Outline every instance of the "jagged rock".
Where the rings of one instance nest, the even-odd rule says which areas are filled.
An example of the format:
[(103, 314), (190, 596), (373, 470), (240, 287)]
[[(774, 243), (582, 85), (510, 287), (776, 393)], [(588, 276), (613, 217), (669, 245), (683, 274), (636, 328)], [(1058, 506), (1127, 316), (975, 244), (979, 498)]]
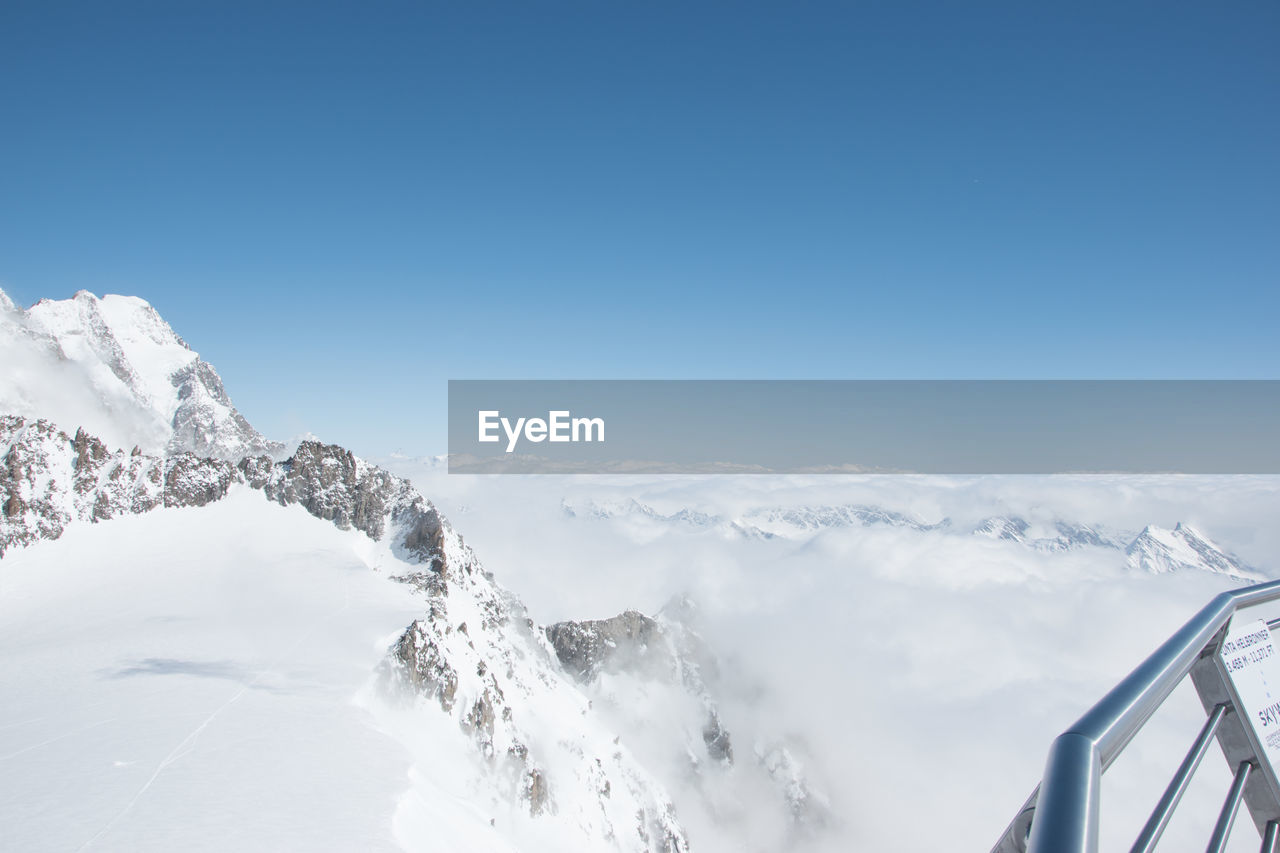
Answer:
[(707, 720), (703, 727), (702, 732), (703, 741), (709, 755), (713, 760), (729, 764), (733, 763), (733, 751), (729, 732), (723, 728), (718, 713), (713, 710), (708, 713)]
[(607, 669), (611, 671), (642, 669), (647, 672), (673, 674), (676, 666), (672, 650), (665, 642), (653, 643), (661, 631), (656, 621), (636, 611), (630, 610), (604, 620), (570, 621), (553, 624), (544, 630), (560, 662), (571, 674), (583, 681), (590, 681), (601, 671)]
[(264, 489), (271, 479), (274, 467), (272, 459), (267, 456), (246, 456), (238, 463), (237, 467), (245, 482), (255, 489)]
[(525, 784), (522, 793), (523, 798), (528, 802), (530, 814), (535, 817), (549, 810), (550, 802), (550, 791), (545, 777), (542, 772), (536, 769), (531, 769), (525, 776)]
[[(442, 536), (443, 530), (440, 516), (433, 508), (421, 509), (411, 515), (407, 522), (402, 545), (406, 552), (423, 559), (426, 555), (442, 553)], [(431, 562), (431, 570), (442, 575), (444, 568), (443, 562)]]
[(285, 505), (299, 502), (313, 515), (333, 522), (341, 529), (354, 527), (376, 540), (382, 537), (387, 504), (397, 480), (385, 471), (358, 462), (351, 452), (335, 445), (325, 445), (315, 441), (303, 441), (293, 457), (280, 465), (284, 476), (268, 481), (265, 488), (268, 497)]
[(204, 506), (225, 496), (232, 485), (242, 481), (234, 464), (216, 459), (200, 458), (188, 452), (166, 460), (164, 504), (168, 507)]
[(93, 469), (109, 455), (106, 446), (98, 439), (87, 434), (81, 427), (76, 433), (73, 443), (76, 455), (74, 466), (77, 471)]
[(0, 469), (0, 494), (6, 511), (0, 522), (0, 555), (15, 546), (60, 537), (67, 524), (77, 519), (92, 521), (131, 511), (145, 511), (160, 503), (162, 489), (155, 459), (131, 459), (122, 453), (110, 454), (99, 440), (79, 430), (74, 439), (45, 419), (32, 421), (14, 415), (0, 417), (0, 451), (3, 455), (3, 465)]
[[(519, 601), (496, 585), (449, 526), (440, 520), (439, 555), (451, 579), (447, 586), (431, 568), (399, 578), (426, 591), (431, 615), (414, 621), (395, 643), (377, 678), (383, 692), (411, 704), (420, 702), (451, 715), (462, 732), (468, 736), (511, 802), (539, 820), (566, 820), (593, 839), (590, 849), (661, 853), (687, 850), (687, 841), (666, 793), (594, 713), (590, 703), (562, 671), (543, 632), (534, 630)], [(556, 790), (608, 792), (590, 799), (577, 795), (557, 804)]]
[[(700, 782), (693, 787), (702, 792), (704, 783), (713, 789), (735, 763), (734, 739), (722, 717), (717, 695), (720, 670), (714, 654), (695, 628), (700, 619), (697, 605), (685, 596), (672, 600), (652, 618), (631, 610), (609, 619), (557, 623), (544, 630), (565, 671), (587, 686), (592, 699), (631, 722), (626, 726), (666, 726), (662, 741), (686, 744), (689, 774)], [(734, 770), (737, 779), (754, 778), (776, 790), (778, 816), (788, 823), (790, 835), (797, 838), (817, 833), (830, 821), (829, 806), (824, 796), (815, 790), (794, 750), (770, 740), (754, 740), (754, 762)], [(712, 814), (718, 809), (714, 799), (708, 799), (706, 807)]]
[(452, 711), (458, 684), (457, 674), (432, 638), (431, 633), (420, 620), (411, 624), (393, 647), (394, 660), (400, 665), (400, 677), (422, 696), (438, 700), (442, 709), (446, 712)]
[(166, 459), (141, 453), (110, 451), (101, 440), (80, 428), (72, 439), (48, 421), (0, 415), (0, 452), (4, 457), (0, 475), (0, 555), (13, 546), (59, 537), (72, 520), (95, 522), (160, 507), (199, 507), (222, 498), (237, 484), (248, 484), (282, 505), (300, 503), (313, 514), (344, 527), (355, 527), (376, 540), (394, 532), (393, 544), (411, 561), (425, 563), (436, 580), (427, 586), (441, 592), (448, 563), (445, 546), (447, 527), (435, 508), (403, 480), (359, 459), (340, 447), (305, 441), (294, 458), (277, 465), (267, 456), (246, 457), (238, 463), (183, 452)]
[(808, 834), (812, 834), (830, 822), (829, 804), (826, 798), (813, 790), (806, 779), (802, 766), (791, 750), (781, 745), (774, 745), (767, 748), (757, 745), (756, 758), (784, 793), (789, 811), (795, 826)]
[(689, 628), (688, 621), (694, 617), (696, 608), (688, 598), (679, 598), (670, 603), (655, 620), (636, 611), (628, 611), (608, 619), (557, 623), (546, 628), (545, 632), (562, 666), (579, 681), (592, 682), (602, 673), (618, 673), (682, 685), (703, 706), (704, 712), (699, 731), (706, 756), (716, 763), (733, 764), (732, 737), (724, 727), (703, 675), (715, 675), (714, 659), (698, 635)]
[(170, 454), (184, 452), (234, 461), (248, 455), (268, 455), (280, 452), (285, 445), (263, 438), (231, 403), (220, 378), (213, 366), (197, 358), (171, 375), (171, 381), (177, 392), (178, 405), (172, 419), (172, 434), (165, 451)]

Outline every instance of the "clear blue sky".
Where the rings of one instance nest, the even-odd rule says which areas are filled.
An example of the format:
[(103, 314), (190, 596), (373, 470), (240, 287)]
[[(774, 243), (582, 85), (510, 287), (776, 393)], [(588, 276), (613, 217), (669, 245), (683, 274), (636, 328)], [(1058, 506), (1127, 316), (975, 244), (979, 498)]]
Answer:
[(442, 452), (446, 378), (609, 377), (781, 378), (1280, 377), (1280, 6), (1275, 1), (1210, 3), (724, 2), (590, 2), (112, 3), (8, 0), (0, 11), (0, 284), (21, 304), (85, 289), (143, 295), (221, 372), (241, 410), (265, 432), (282, 438), (306, 428), (363, 452)]

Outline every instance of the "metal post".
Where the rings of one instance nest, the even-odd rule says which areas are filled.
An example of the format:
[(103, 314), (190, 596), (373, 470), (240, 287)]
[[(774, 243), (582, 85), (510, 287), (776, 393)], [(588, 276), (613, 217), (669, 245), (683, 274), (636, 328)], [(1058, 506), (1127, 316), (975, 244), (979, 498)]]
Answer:
[(1152, 853), (1175, 808), (1188, 787), (1191, 778), (1210, 746), (1218, 727), (1229, 708), (1228, 704), (1220, 703), (1215, 708), (1180, 766), (1132, 848), (1130, 853)]
[(1260, 853), (1276, 853), (1277, 849), (1277, 842), (1280, 837), (1280, 824), (1275, 821), (1270, 821), (1267, 825)]
[(1241, 762), (1236, 773), (1234, 781), (1224, 803), (1212, 836), (1205, 853), (1223, 853), (1244, 792), (1245, 785), (1252, 769), (1252, 764), (1248, 762)]
[(1098, 846), (1099, 805), (1102, 768), (1098, 750), (1092, 740), (1082, 735), (1069, 732), (1058, 737), (1051, 748), (1027, 847), (1028, 853), (1096, 853)]

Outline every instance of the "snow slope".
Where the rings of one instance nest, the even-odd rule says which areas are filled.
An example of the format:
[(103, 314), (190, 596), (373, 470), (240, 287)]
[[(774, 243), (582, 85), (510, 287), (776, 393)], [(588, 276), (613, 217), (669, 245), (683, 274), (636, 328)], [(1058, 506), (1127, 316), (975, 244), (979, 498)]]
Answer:
[(223, 500), (202, 508), (164, 509), (94, 525), (73, 525), (60, 540), (10, 552), (0, 565), (0, 674), (4, 700), (0, 713), (0, 846), (8, 850), (395, 850), (392, 820), (410, 766), (407, 754), (353, 701), (398, 629), (421, 612), (422, 602), (407, 586), (386, 582), (377, 569), (387, 559), (365, 535), (318, 521), (300, 507), (275, 506), (243, 486)]
[(1171, 530), (1150, 524), (1125, 550), (1130, 567), (1158, 574), (1191, 569), (1217, 573), (1252, 582), (1257, 582), (1266, 579), (1263, 575), (1245, 566), (1240, 559), (1227, 553), (1194, 528), (1180, 522)]

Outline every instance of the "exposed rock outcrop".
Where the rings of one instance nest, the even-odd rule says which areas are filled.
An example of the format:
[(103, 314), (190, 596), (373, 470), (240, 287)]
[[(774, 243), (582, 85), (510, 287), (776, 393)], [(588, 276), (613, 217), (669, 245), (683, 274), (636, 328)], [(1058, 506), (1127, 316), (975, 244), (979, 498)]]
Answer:
[(60, 537), (67, 524), (76, 520), (94, 522), (164, 507), (198, 507), (223, 498), (236, 484), (246, 484), (282, 505), (300, 504), (309, 512), (342, 528), (355, 527), (378, 541), (390, 532), (395, 546), (442, 578), (446, 567), (442, 553), (444, 522), (435, 508), (402, 479), (358, 459), (340, 447), (304, 441), (293, 458), (277, 465), (267, 456), (245, 457), (238, 464), (185, 452), (166, 457), (109, 449), (102, 441), (79, 428), (73, 438), (47, 420), (2, 415), (0, 427), (0, 555), (15, 546)]

